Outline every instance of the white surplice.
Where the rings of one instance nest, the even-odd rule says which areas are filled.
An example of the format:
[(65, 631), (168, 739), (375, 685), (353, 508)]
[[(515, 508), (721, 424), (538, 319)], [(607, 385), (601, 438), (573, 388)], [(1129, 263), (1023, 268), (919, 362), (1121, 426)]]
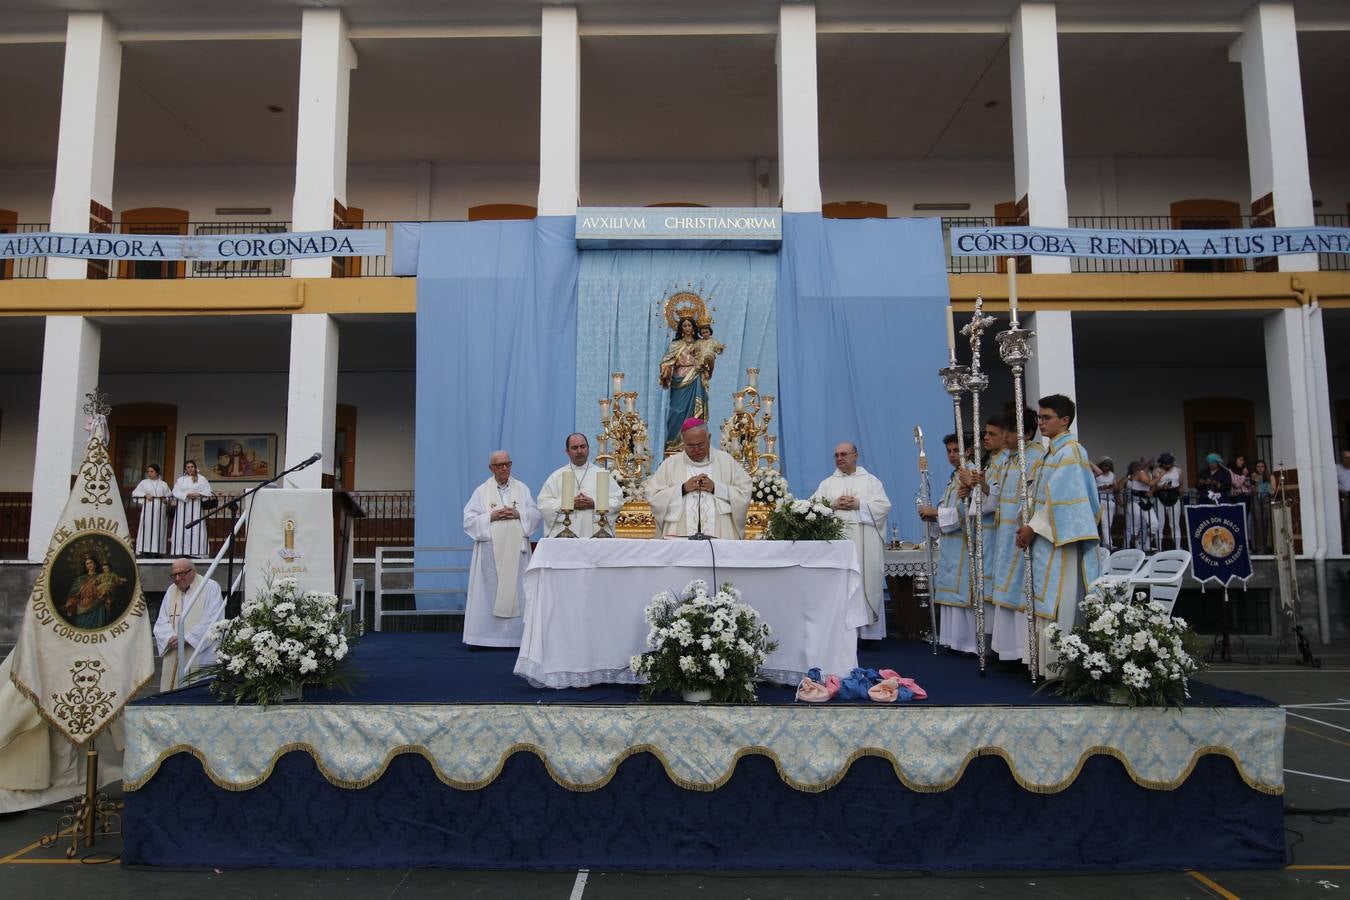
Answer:
[[(612, 536), (616, 513), (622, 508), (624, 498), (619, 482), (612, 472), (589, 462), (580, 467), (569, 464), (559, 468), (549, 476), (538, 494), (537, 505), (544, 524), (544, 537), (554, 537), (564, 530), (564, 516), (561, 510), (562, 500), (562, 485), (564, 473), (570, 470), (573, 474), (577, 493), (584, 493), (594, 501), (598, 496), (597, 483), (602, 476), (608, 480), (607, 530)], [(595, 535), (598, 521), (597, 511), (590, 509), (575, 509), (570, 514), (571, 530), (578, 538), (589, 538)]]
[(171, 488), (163, 479), (146, 479), (140, 481), (132, 493), (132, 497), (136, 500), (141, 512), (135, 547), (137, 554), (164, 554), (167, 542), (167, 516), (169, 499), (172, 495)]
[[(201, 557), (209, 555), (206, 522), (201, 522), (189, 528), (184, 528), (187, 524), (200, 518), (202, 514), (201, 500), (213, 497), (209, 482), (199, 474), (195, 482), (187, 475), (180, 476), (174, 484), (173, 495), (177, 501), (171, 546), (173, 555), (187, 557)], [(200, 498), (188, 498), (191, 493), (201, 494)]]
[(217, 657), (215, 641), (206, 642), (207, 630), (224, 617), (225, 605), (221, 589), (216, 582), (203, 579), (200, 573), (196, 573), (192, 582), (186, 591), (180, 591), (176, 583), (171, 581), (159, 610), (153, 631), (158, 653), (163, 657), (160, 685), (161, 692), (183, 686), (176, 681), (179, 648), (164, 652), (169, 639), (177, 634), (177, 620), (195, 591), (201, 586), (201, 591), (188, 611), (184, 625), (185, 657), (191, 659), (194, 651), (200, 648), (185, 675), (194, 670), (214, 663)]
[[(648, 483), (648, 494), (659, 535), (666, 537), (682, 537), (697, 533), (700, 524), (705, 535), (722, 539), (739, 539), (743, 537), (752, 485), (748, 473), (727, 452), (711, 447), (708, 459), (700, 463), (693, 462), (683, 450), (665, 459)], [(683, 494), (682, 487), (685, 481), (698, 474), (708, 475), (716, 488), (712, 494), (702, 491)]]
[[(513, 477), (504, 485), (499, 485), (494, 478), (490, 478), (474, 491), (464, 509), (463, 520), (465, 533), (474, 540), (464, 621), (463, 643), (472, 645), (495, 647), (519, 647), (522, 633), (522, 577), (530, 558), (529, 536), (540, 524), (540, 513), (527, 486)], [(502, 506), (516, 508), (521, 518), (490, 521), (491, 512)]]
[(871, 623), (860, 630), (861, 638), (878, 640), (887, 636), (883, 602), (884, 576), (884, 527), (891, 505), (881, 481), (861, 466), (857, 466), (852, 474), (845, 475), (839, 469), (821, 482), (812, 496), (825, 498), (831, 503), (845, 495), (859, 498), (858, 510), (839, 510), (836, 514), (847, 523), (847, 532), (857, 549), (867, 603), (871, 611)]

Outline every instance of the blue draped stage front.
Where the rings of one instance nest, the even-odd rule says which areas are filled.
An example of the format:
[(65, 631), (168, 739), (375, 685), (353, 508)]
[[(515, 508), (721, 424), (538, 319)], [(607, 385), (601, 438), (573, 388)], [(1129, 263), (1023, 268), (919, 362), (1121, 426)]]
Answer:
[(893, 666), (916, 677), (931, 693), (928, 702), (893, 705), (835, 702), (821, 708), (794, 703), (791, 689), (764, 685), (758, 705), (639, 704), (636, 687), (613, 685), (541, 693), (513, 676), (511, 652), (471, 652), (445, 634), (373, 634), (359, 642), (351, 660), (361, 676), (356, 698), (338, 690), (307, 690), (305, 702), (264, 709), (215, 702), (204, 684), (134, 702), (126, 711), (124, 862), (135, 865), (207, 867), (405, 866), (864, 869), (1111, 869), (1279, 867), (1284, 863), (1282, 772), (1283, 711), (1251, 696), (1196, 683), (1185, 710), (1137, 709), (1074, 703), (1034, 689), (1021, 675), (994, 669), (981, 679), (970, 659), (932, 655), (925, 643), (889, 641), (859, 654), (863, 666)]
[[(882, 479), (896, 509), (891, 517), (906, 538), (922, 537), (916, 518), (908, 514), (918, 486), (911, 429), (920, 423), (935, 441), (950, 428), (949, 404), (934, 373), (945, 362), (943, 312), (948, 297), (940, 223), (935, 219), (825, 220), (818, 214), (784, 215), (784, 243), (778, 254), (749, 251), (637, 250), (577, 250), (572, 217), (547, 217), (526, 221), (425, 224), (417, 236), (416, 542), (420, 546), (467, 546), (458, 514), (473, 489), (488, 477), (486, 456), (498, 447), (511, 451), (515, 475), (536, 491), (548, 474), (564, 461), (563, 437), (575, 429), (593, 435), (600, 429), (596, 399), (609, 394), (608, 374), (622, 370), (658, 447), (668, 401), (657, 382), (657, 363), (672, 339), (660, 303), (677, 290), (693, 290), (708, 301), (717, 339), (725, 345), (709, 389), (714, 426), (730, 413), (732, 391), (744, 385), (746, 367), (760, 368), (760, 390), (777, 395), (777, 423), (784, 470), (796, 494), (807, 495), (832, 469), (834, 443), (848, 439), (862, 446), (861, 464)], [(452, 608), (463, 603), (432, 593), (419, 596), (422, 608)]]

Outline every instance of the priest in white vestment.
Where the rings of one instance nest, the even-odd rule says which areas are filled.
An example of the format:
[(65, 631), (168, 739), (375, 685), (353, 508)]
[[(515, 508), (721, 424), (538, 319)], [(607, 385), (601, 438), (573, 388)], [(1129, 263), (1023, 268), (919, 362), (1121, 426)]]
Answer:
[(523, 630), (523, 576), (530, 559), (530, 536), (540, 525), (540, 513), (527, 486), (511, 476), (512, 461), (506, 451), (495, 451), (489, 457), (489, 468), (493, 475), (473, 492), (463, 511), (464, 530), (474, 540), (464, 621), (463, 642), (468, 645), (490, 647), (520, 647)]
[[(614, 532), (615, 517), (623, 504), (623, 494), (617, 478), (609, 470), (589, 462), (589, 445), (585, 434), (577, 432), (568, 436), (565, 447), (570, 462), (551, 474), (539, 491), (537, 504), (544, 526), (544, 537), (556, 537), (570, 525), (570, 529), (577, 538), (590, 538), (596, 535), (599, 524), (597, 509), (606, 511), (606, 532), (612, 536)], [(564, 513), (565, 502), (570, 497), (573, 507)]]
[(681, 451), (665, 459), (648, 483), (648, 495), (659, 536), (667, 538), (686, 537), (701, 531), (705, 536), (722, 539), (739, 539), (743, 537), (751, 490), (751, 481), (744, 469), (729, 453), (712, 447), (707, 425), (700, 419), (688, 418), (681, 429)]
[[(153, 630), (158, 652), (162, 657), (160, 691), (167, 691), (184, 685), (189, 672), (216, 662), (216, 642), (208, 638), (209, 628), (224, 617), (225, 605), (220, 587), (215, 581), (203, 579), (189, 559), (181, 558), (173, 561), (170, 572), (172, 582), (165, 593)], [(179, 653), (178, 624), (187, 609), (183, 625), (184, 658), (191, 661), (181, 683), (177, 676)], [(188, 602), (195, 594), (196, 598), (188, 609)]]
[(886, 637), (886, 623), (883, 599), (884, 577), (884, 527), (891, 505), (881, 481), (858, 464), (858, 451), (855, 443), (841, 442), (834, 451), (835, 472), (820, 483), (813, 496), (826, 499), (846, 525), (846, 532), (854, 542), (857, 549), (866, 598), (871, 614), (871, 623), (859, 629), (859, 637), (870, 640), (880, 640)]

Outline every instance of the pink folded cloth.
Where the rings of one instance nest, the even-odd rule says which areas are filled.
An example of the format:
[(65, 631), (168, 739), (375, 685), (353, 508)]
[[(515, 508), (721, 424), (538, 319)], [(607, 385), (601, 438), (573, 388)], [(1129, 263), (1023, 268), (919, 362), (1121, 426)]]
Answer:
[(838, 694), (841, 683), (839, 677), (834, 674), (827, 674), (823, 682), (830, 698), (834, 698)]
[(826, 687), (808, 677), (803, 677), (797, 690), (796, 699), (800, 701), (815, 703), (827, 702), (831, 696)]
[(887, 678), (867, 689), (871, 700), (878, 702), (895, 702), (899, 694), (899, 680), (892, 678)]
[(914, 699), (919, 700), (927, 699), (927, 692), (915, 682), (914, 679), (904, 677), (894, 670), (890, 669), (882, 669), (877, 672), (884, 679), (894, 679), (898, 681), (899, 685), (906, 688), (912, 692)]

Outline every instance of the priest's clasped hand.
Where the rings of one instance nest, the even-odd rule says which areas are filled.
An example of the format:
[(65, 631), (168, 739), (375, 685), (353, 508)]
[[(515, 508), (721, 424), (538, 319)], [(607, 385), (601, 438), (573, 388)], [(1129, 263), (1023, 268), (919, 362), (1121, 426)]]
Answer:
[(704, 475), (695, 475), (684, 482), (682, 487), (683, 493), (696, 492), (715, 492), (714, 484), (708, 476)]
[(860, 507), (860, 502), (858, 497), (850, 495), (840, 495), (832, 504), (833, 509), (838, 510), (858, 510)]
[(578, 510), (589, 509), (595, 509), (595, 500), (582, 492), (578, 492), (574, 498), (574, 508)]
[(520, 515), (518, 511), (515, 507), (498, 507), (491, 512), (489, 517), (491, 521), (495, 521), (511, 519), (519, 519)]

